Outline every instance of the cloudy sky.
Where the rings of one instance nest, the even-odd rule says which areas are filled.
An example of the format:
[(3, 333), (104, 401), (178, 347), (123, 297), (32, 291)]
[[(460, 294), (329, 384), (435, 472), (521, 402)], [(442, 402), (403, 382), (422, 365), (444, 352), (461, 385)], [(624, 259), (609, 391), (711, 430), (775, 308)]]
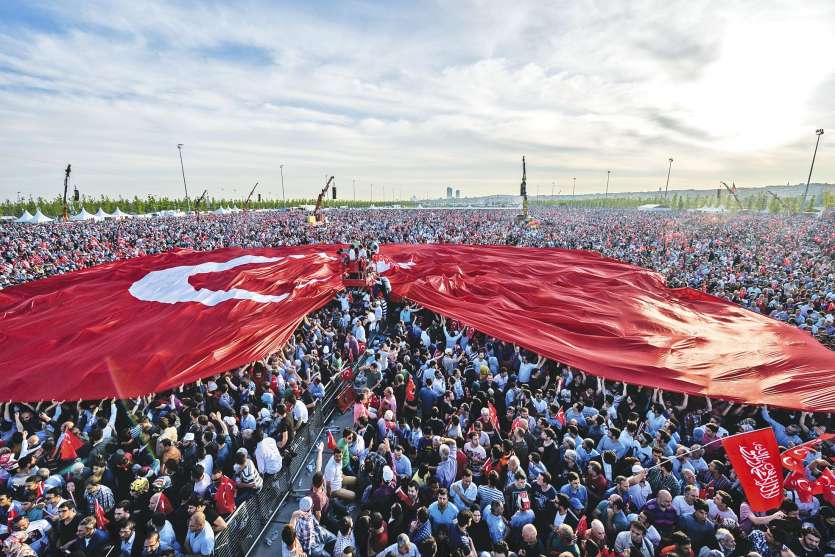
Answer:
[(73, 1), (1, 0), (0, 5), (0, 199), (24, 195), (55, 195), (62, 187), (64, 165), (73, 163), (73, 182), (90, 195), (180, 194), (183, 190), (176, 144), (181, 143), (190, 192), (242, 197), (257, 180), (264, 195), (281, 197), (280, 164), (284, 165), (287, 197), (314, 196), (326, 173), (336, 175), (340, 197), (362, 198), (398, 195), (437, 196), (450, 184), (468, 195), (518, 192), (521, 154), (528, 156), (529, 193), (569, 192), (574, 176), (578, 194), (603, 191), (607, 169), (612, 171), (610, 191), (656, 190), (665, 181), (668, 157), (673, 157), (671, 187), (715, 188), (722, 179), (742, 186), (806, 181), (817, 128), (833, 129), (822, 140), (813, 180), (835, 182), (835, 2), (560, 2), (237, 2)]

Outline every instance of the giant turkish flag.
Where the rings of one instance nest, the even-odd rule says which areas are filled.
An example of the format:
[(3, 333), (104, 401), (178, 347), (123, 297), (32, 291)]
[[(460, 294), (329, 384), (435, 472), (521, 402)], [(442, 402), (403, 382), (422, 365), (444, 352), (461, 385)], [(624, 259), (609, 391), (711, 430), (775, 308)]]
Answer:
[[(427, 245), (383, 245), (379, 262), (392, 283), (394, 293), (484, 332), (585, 371), (612, 379), (693, 394), (818, 411), (835, 409), (835, 355), (804, 332), (691, 289), (667, 289), (659, 274), (583, 251), (487, 246)], [(180, 251), (122, 261), (0, 290), (0, 399), (25, 401), (131, 397), (160, 391), (244, 365), (279, 349), (305, 315), (325, 305), (343, 285), (335, 246), (306, 246), (270, 249), (226, 249), (209, 252)]]
[(10, 288), (0, 291), (0, 398), (24, 401), (92, 399), (112, 397), (128, 398), (168, 389), (249, 363), (277, 350), (289, 337), (305, 315), (328, 303), (342, 287), (340, 268), (333, 245), (269, 249), (224, 249), (211, 252), (179, 251), (111, 263)]
[(835, 410), (835, 355), (804, 331), (695, 290), (666, 288), (662, 275), (587, 251), (499, 246), (421, 245), (383, 245), (380, 253), (395, 293), (498, 338), (512, 342), (537, 353), (605, 378), (696, 395), (706, 395), (735, 401), (820, 411)]

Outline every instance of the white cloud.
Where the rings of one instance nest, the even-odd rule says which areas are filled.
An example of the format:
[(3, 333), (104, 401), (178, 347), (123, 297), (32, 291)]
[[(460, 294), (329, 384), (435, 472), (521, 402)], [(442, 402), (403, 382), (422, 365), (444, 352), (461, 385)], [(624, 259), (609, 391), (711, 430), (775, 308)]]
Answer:
[[(675, 157), (671, 187), (714, 187), (719, 179), (733, 179), (738, 184), (797, 182), (806, 177), (815, 128), (827, 126), (835, 113), (834, 45), (827, 32), (835, 23), (832, 3), (821, 1), (801, 4), (636, 2), (632, 3), (439, 3), (393, 9), (392, 5), (355, 2), (277, 8), (271, 3), (200, 3), (68, 2), (58, 6), (18, 3), (34, 15), (24, 24), (0, 28), (0, 199), (20, 191), (48, 195), (59, 190), (63, 165), (72, 161), (75, 179), (86, 194), (179, 194), (181, 186), (176, 144), (182, 142), (187, 175), (195, 190), (205, 187), (216, 195), (260, 181), (264, 192), (280, 195), (279, 164), (284, 164), (289, 196), (314, 195), (325, 173), (337, 175), (341, 195), (349, 195), (351, 178), (359, 179), (358, 195), (366, 198), (371, 181), (378, 195), (382, 188), (439, 195), (448, 183), (461, 187), (465, 194), (515, 193), (519, 178), (519, 156), (528, 155), (531, 184), (549, 193), (552, 181), (565, 186), (577, 175), (578, 191), (601, 191), (607, 169), (613, 170), (611, 191), (655, 189), (665, 178), (667, 156)], [(835, 168), (825, 137), (814, 178), (832, 181)], [(47, 16), (61, 22), (60, 30), (38, 27), (37, 18)]]

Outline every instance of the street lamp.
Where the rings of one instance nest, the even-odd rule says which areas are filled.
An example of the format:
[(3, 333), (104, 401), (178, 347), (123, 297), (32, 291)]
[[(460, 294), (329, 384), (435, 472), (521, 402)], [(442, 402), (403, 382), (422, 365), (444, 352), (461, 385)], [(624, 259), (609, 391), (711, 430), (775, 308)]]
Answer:
[(181, 168), (184, 184), (184, 188), (188, 211), (190, 214), (191, 210), (190, 201), (188, 193), (186, 179), (185, 175), (184, 170), (182, 155), (182, 148), (183, 144), (177, 144), (177, 146), (181, 163)]
[(671, 167), (673, 160), (673, 158), (668, 158), (669, 162), (667, 179), (665, 189), (665, 203), (668, 195), (668, 190), (670, 175)]
[(816, 155), (820, 139), (820, 136), (824, 134), (824, 129), (819, 129), (815, 131), (817, 138), (812, 160), (809, 174), (807, 179), (807, 183), (804, 192), (801, 204), (800, 210), (802, 213), (805, 209), (805, 204), (811, 178), (812, 173), (814, 166)]
[(575, 196), (576, 184), (576, 177), (573, 177), (572, 196), (573, 197)]
[(283, 169), (284, 164), (280, 164), (281, 179), (282, 191), (282, 202), (286, 201), (285, 192), (284, 182)]

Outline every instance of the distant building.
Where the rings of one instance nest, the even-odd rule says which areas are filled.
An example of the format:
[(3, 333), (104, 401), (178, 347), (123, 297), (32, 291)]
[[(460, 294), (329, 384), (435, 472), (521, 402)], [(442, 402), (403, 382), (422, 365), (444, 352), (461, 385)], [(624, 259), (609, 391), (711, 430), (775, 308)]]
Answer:
[(458, 199), (460, 198), (460, 189), (456, 189), (455, 192), (455, 198)]
[(453, 198), (453, 188), (451, 187), (447, 187), (446, 192), (446, 198), (449, 199)]

